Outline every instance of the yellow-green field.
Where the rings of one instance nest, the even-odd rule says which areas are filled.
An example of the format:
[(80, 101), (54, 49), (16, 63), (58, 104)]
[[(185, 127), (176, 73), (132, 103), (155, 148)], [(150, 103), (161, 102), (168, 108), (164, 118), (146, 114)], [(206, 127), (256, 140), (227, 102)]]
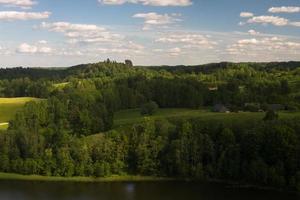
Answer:
[(8, 127), (9, 123), (5, 122), (6, 123), (0, 123), (0, 130), (6, 130)]
[(19, 111), (25, 104), (26, 103), (32, 101), (40, 101), (41, 99), (34, 98), (28, 97), (22, 97), (20, 98), (0, 98), (0, 130), (2, 129), (6, 129), (8, 126), (8, 122), (13, 118), (17, 111)]
[(66, 86), (70, 84), (70, 82), (64, 82), (62, 83), (58, 83), (53, 85), (55, 89), (62, 89), (66, 87)]

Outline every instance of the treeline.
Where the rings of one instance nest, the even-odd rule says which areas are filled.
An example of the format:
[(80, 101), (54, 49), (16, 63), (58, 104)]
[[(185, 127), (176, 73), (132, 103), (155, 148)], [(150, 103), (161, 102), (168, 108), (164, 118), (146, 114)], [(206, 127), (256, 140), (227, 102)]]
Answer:
[(15, 79), (28, 78), (33, 80), (42, 79), (60, 79), (66, 77), (68, 74), (66, 70), (65, 69), (55, 68), (31, 68), (17, 67), (15, 68), (0, 68), (0, 78), (1, 80), (5, 79), (10, 80)]
[(269, 71), (280, 70), (284, 71), (289, 70), (294, 70), (300, 67), (300, 62), (295, 61), (292, 61), (288, 62), (275, 62), (261, 63), (253, 62), (237, 63), (227, 62), (213, 63), (201, 65), (191, 66), (177, 65), (179, 66), (161, 66), (149, 67), (150, 69), (157, 70), (165, 70), (174, 73), (205, 73), (207, 74), (215, 72), (222, 69), (228, 69), (241, 66), (241, 65), (246, 66), (248, 66), (257, 70), (271, 72)]
[(53, 84), (51, 81), (43, 80), (44, 79), (34, 81), (28, 78), (18, 78), (20, 79), (4, 80), (0, 81), (0, 97), (30, 97), (45, 98), (49, 97), (51, 92), (53, 89)]
[(122, 72), (129, 73), (128, 67), (133, 67), (131, 62), (128, 65), (128, 60), (123, 63), (118, 63), (114, 61), (110, 61), (109, 58), (107, 61), (91, 64), (84, 64), (71, 67), (63, 68), (54, 67), (52, 68), (27, 68), (23, 67), (9, 68), (0, 68), (0, 80), (7, 80), (27, 78), (33, 80), (43, 79), (50, 80), (60, 80), (71, 77), (81, 77), (86, 78), (91, 77), (95, 77), (111, 75)]
[[(0, 171), (5, 172), (62, 176), (92, 176), (101, 177), (116, 174), (137, 174), (141, 175), (199, 179), (216, 179), (227, 180), (292, 189), (300, 189), (300, 142), (299, 137), (300, 119), (289, 120), (251, 121), (253, 122), (231, 124), (216, 120), (209, 121), (201, 119), (179, 120), (180, 119), (170, 121), (164, 120), (153, 121), (146, 118), (142, 124), (137, 124), (128, 129), (118, 131), (114, 130), (106, 133), (87, 137), (77, 136), (67, 131), (67, 119), (59, 114), (52, 116), (53, 124), (47, 124), (46, 117), (41, 113), (44, 108), (33, 112), (28, 112), (23, 116), (18, 116), (17, 120), (23, 119), (23, 124), (12, 123), (11, 129), (0, 134)], [(48, 109), (56, 109), (52, 107)]]
[[(44, 78), (37, 79), (33, 79), (26, 77), (14, 79), (0, 79), (0, 96), (5, 97), (17, 97), (26, 96), (44, 98), (48, 98), (54, 96), (62, 90), (69, 90), (83, 83), (88, 83), (101, 92), (105, 90), (110, 90), (111, 101), (116, 103), (112, 106), (117, 109), (130, 108), (135, 108), (146, 102), (153, 101), (157, 102), (160, 107), (177, 107), (198, 108), (204, 106), (212, 106), (216, 104), (223, 104), (236, 110), (242, 110), (245, 104), (283, 104), (287, 109), (296, 110), (300, 108), (300, 99), (299, 90), (300, 82), (299, 78), (300, 72), (300, 68), (293, 68), (297, 64), (293, 63), (291, 68), (276, 70), (278, 63), (271, 65), (271, 63), (262, 65), (253, 63), (248, 64), (246, 63), (234, 64), (226, 63), (214, 64), (217, 66), (210, 68), (211, 72), (190, 72), (178, 73), (176, 67), (170, 71), (168, 69), (152, 68), (153, 69), (134, 67), (125, 64), (108, 61), (94, 64), (82, 65), (60, 70), (53, 70), (57, 72), (65, 71), (68, 76), (53, 79), (46, 73)], [(67, 83), (65, 87), (55, 87), (61, 83)], [(268, 65), (274, 66), (274, 70), (268, 71)], [(190, 67), (182, 68), (188, 70)], [(257, 64), (259, 67), (252, 66)]]

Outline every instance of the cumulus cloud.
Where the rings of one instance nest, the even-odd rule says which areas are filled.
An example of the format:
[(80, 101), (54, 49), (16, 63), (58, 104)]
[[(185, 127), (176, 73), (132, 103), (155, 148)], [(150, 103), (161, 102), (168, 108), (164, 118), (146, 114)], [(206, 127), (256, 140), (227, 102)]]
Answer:
[(41, 40), (37, 42), (40, 44), (45, 44), (49, 43), (45, 40)]
[(99, 0), (97, 1), (103, 4), (112, 5), (121, 5), (127, 3), (140, 4), (152, 6), (188, 6), (192, 5), (192, 1), (190, 0)]
[(158, 14), (154, 12), (149, 12), (151, 13), (139, 13), (132, 16), (135, 18), (140, 18), (144, 19), (144, 25), (143, 30), (148, 30), (154, 27), (162, 27), (171, 24), (181, 21), (181, 19), (177, 18), (182, 15), (175, 13), (174, 13), (170, 15), (168, 14)]
[(291, 41), (287, 38), (281, 37), (264, 37), (259, 39), (255, 38), (244, 39), (240, 39), (233, 44), (228, 46), (226, 50), (229, 54), (240, 57), (244, 59), (254, 60), (258, 61), (259, 60), (265, 60), (263, 61), (270, 60), (287, 59), (289, 58), (294, 59), (300, 55), (300, 41)]
[(249, 12), (241, 12), (240, 15), (240, 17), (247, 18), (252, 17), (255, 15), (253, 13)]
[(54, 53), (56, 55), (75, 56), (83, 56), (97, 57), (100, 55), (105, 55), (109, 57), (113, 57), (119, 53), (123, 53), (123, 55), (132, 55), (141, 54), (145, 47), (124, 37), (125, 36), (112, 32), (104, 27), (92, 24), (75, 24), (67, 22), (56, 22), (52, 23), (42, 22), (39, 28), (53, 32), (62, 34), (66, 38), (66, 42), (61, 45), (65, 48), (58, 47)]
[(153, 52), (156, 53), (162, 54), (163, 53), (168, 55), (169, 56), (178, 56), (182, 54), (183, 53), (181, 48), (177, 47), (173, 47), (175, 48), (163, 49), (154, 49)]
[(248, 19), (247, 23), (255, 23), (267, 25), (265, 24), (271, 24), (277, 26), (293, 26), (300, 27), (300, 22), (296, 22), (290, 21), (287, 19), (282, 17), (274, 16), (255, 16), (249, 19)]
[(17, 20), (32, 20), (45, 19), (50, 17), (51, 13), (49, 12), (27, 12), (9, 11), (0, 11), (0, 20), (14, 21)]
[(6, 48), (2, 46), (0, 46), (0, 55), (8, 55), (12, 53)]
[(268, 24), (272, 24), (276, 26), (284, 26), (288, 25), (289, 21), (288, 19), (283, 18), (275, 16), (257, 16), (250, 18), (248, 21), (248, 23), (257, 23)]
[(268, 11), (271, 13), (295, 13), (300, 12), (300, 7), (284, 6), (280, 7), (271, 7)]
[(157, 39), (156, 38), (156, 42), (166, 43), (171, 44), (177, 44), (175, 45), (181, 44), (183, 48), (202, 48), (206, 49), (209, 48), (213, 48), (216, 44), (217, 46), (217, 42), (213, 41), (210, 40), (208, 36), (200, 35), (202, 34), (192, 33), (171, 33), (173, 34), (168, 34), (164, 36)]
[(247, 32), (251, 35), (259, 35), (261, 33), (256, 31), (252, 29)]
[(51, 23), (43, 22), (40, 27), (47, 30), (64, 34), (64, 36), (68, 38), (70, 43), (93, 43), (106, 42), (110, 42), (122, 39), (123, 38), (122, 36), (118, 34), (112, 33), (105, 28), (96, 25), (88, 24), (74, 24), (66, 22), (59, 22)]
[(113, 55), (117, 53), (121, 53), (127, 55), (133, 55), (142, 54), (145, 47), (132, 41), (121, 41), (123, 42), (116, 43), (109, 46), (103, 47), (98, 47), (90, 51), (93, 51), (90, 53), (103, 54), (109, 54)]
[(300, 22), (290, 22), (289, 24), (292, 26), (299, 27), (300, 27)]
[(24, 9), (28, 9), (33, 8), (31, 7), (37, 4), (37, 2), (36, 1), (30, 0), (0, 0), (0, 4), (2, 4), (9, 7), (18, 7)]
[(20, 45), (19, 46), (16, 51), (17, 53), (28, 54), (49, 54), (53, 52), (52, 48), (45, 46), (41, 46), (31, 45), (27, 43), (23, 43)]

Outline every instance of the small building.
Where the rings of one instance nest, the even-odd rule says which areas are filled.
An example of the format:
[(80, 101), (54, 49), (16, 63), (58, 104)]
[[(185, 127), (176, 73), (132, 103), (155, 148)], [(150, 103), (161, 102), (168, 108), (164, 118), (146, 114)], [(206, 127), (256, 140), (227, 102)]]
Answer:
[(207, 88), (209, 89), (207, 90), (212, 91), (217, 91), (218, 90), (218, 86), (212, 86)]
[(228, 108), (221, 104), (216, 104), (213, 108), (213, 112), (225, 113), (229, 113), (230, 112)]
[(267, 108), (270, 110), (274, 111), (278, 111), (285, 110), (285, 106), (281, 104), (268, 104)]

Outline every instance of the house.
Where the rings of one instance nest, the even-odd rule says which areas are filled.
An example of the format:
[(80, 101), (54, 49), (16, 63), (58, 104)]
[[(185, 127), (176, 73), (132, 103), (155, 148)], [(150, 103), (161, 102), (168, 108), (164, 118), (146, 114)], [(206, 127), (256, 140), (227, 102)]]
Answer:
[(285, 106), (280, 104), (268, 104), (267, 108), (270, 110), (275, 111), (285, 110)]
[(217, 91), (218, 89), (218, 87), (216, 86), (215, 86), (208, 87), (208, 90), (211, 91)]
[(213, 108), (213, 112), (226, 113), (230, 112), (229, 111), (229, 109), (223, 105), (221, 104), (216, 104)]

